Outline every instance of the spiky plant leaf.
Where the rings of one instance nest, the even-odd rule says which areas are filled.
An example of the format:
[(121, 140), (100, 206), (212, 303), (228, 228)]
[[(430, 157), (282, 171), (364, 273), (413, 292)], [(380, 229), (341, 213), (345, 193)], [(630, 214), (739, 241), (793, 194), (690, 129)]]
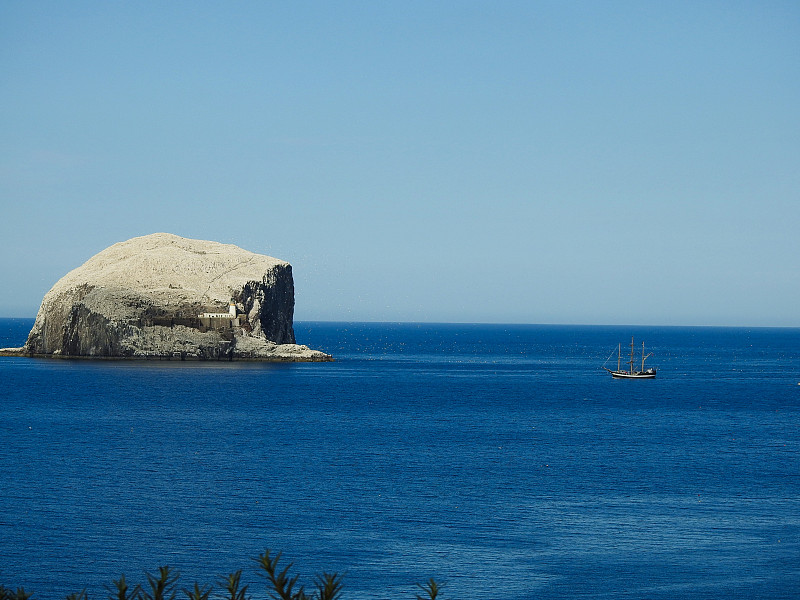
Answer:
[(184, 594), (187, 596), (188, 600), (208, 600), (212, 590), (211, 586), (200, 588), (196, 582), (193, 589), (184, 589)]
[(316, 579), (317, 593), (316, 598), (319, 600), (336, 600), (340, 597), (342, 588), (342, 579), (340, 575), (336, 573), (331, 574), (324, 572), (321, 576), (319, 574)]
[(426, 584), (417, 584), (417, 586), (425, 592), (425, 596), (416, 595), (416, 600), (436, 600), (442, 586), (436, 582), (432, 577)]
[(169, 566), (159, 567), (159, 575), (156, 577), (149, 573), (145, 573), (150, 587), (150, 591), (144, 590), (143, 593), (144, 600), (175, 600), (177, 592), (176, 589), (176, 583), (179, 577), (179, 573), (173, 573)]
[(113, 589), (107, 586), (105, 587), (110, 593), (107, 600), (135, 600), (141, 598), (141, 586), (137, 584), (131, 591), (128, 585), (124, 573), (119, 580), (113, 580)]
[(29, 593), (25, 591), (23, 587), (19, 587), (13, 596), (14, 600), (27, 600), (32, 597), (33, 593)]
[(242, 570), (239, 570), (234, 573), (230, 574), (226, 577), (220, 577), (220, 586), (226, 591), (226, 600), (250, 600), (250, 597), (246, 595), (248, 587), (247, 585), (240, 587)]
[(268, 548), (256, 561), (261, 569), (264, 571), (274, 590), (276, 595), (269, 596), (274, 600), (308, 600), (302, 585), (295, 594), (292, 591), (300, 576), (289, 577), (288, 573), (294, 563), (289, 563), (282, 571), (278, 572), (277, 566), (282, 554), (279, 552), (273, 560), (270, 555)]

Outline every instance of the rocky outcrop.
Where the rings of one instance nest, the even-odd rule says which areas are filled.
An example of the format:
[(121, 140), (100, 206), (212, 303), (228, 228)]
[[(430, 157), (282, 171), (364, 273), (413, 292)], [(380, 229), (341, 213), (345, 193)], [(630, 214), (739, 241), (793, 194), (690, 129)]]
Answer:
[(45, 296), (25, 346), (19, 349), (7, 349), (5, 353), (45, 356), (226, 360), (316, 361), (332, 360), (329, 355), (296, 344), (293, 329), (294, 291), (291, 265), (284, 261), (246, 251), (236, 246), (183, 238), (171, 234), (159, 233), (120, 242), (99, 253), (58, 281)]

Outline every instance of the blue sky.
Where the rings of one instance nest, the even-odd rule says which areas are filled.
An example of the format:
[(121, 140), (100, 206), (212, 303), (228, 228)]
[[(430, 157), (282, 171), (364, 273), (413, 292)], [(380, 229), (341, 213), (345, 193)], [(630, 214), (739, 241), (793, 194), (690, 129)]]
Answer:
[(0, 316), (34, 316), (42, 297), (57, 279), (111, 243), (158, 231), (231, 243), (293, 263), (297, 320), (800, 326), (800, 5), (796, 2), (448, 2), (15, 2), (0, 3)]

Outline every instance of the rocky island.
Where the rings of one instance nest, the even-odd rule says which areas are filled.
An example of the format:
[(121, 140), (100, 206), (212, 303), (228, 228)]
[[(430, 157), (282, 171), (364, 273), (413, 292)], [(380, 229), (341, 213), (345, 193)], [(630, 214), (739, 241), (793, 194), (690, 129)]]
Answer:
[(285, 261), (247, 251), (233, 245), (184, 238), (171, 234), (157, 233), (114, 244), (61, 278), (44, 297), (33, 327), (24, 346), (0, 350), (0, 355), (26, 356), (192, 360), (253, 360), (283, 362), (331, 361), (330, 355), (296, 344), (293, 327), (294, 289), (291, 265)]

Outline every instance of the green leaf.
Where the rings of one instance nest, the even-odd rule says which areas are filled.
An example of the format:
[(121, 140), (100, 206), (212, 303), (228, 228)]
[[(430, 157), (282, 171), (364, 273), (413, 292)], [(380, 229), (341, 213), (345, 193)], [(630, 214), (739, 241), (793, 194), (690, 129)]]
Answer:
[(415, 596), (417, 600), (436, 600), (442, 586), (442, 585), (437, 584), (435, 580), (432, 577), (425, 585), (417, 584), (417, 586), (425, 592), (427, 596), (423, 596), (417, 595)]

